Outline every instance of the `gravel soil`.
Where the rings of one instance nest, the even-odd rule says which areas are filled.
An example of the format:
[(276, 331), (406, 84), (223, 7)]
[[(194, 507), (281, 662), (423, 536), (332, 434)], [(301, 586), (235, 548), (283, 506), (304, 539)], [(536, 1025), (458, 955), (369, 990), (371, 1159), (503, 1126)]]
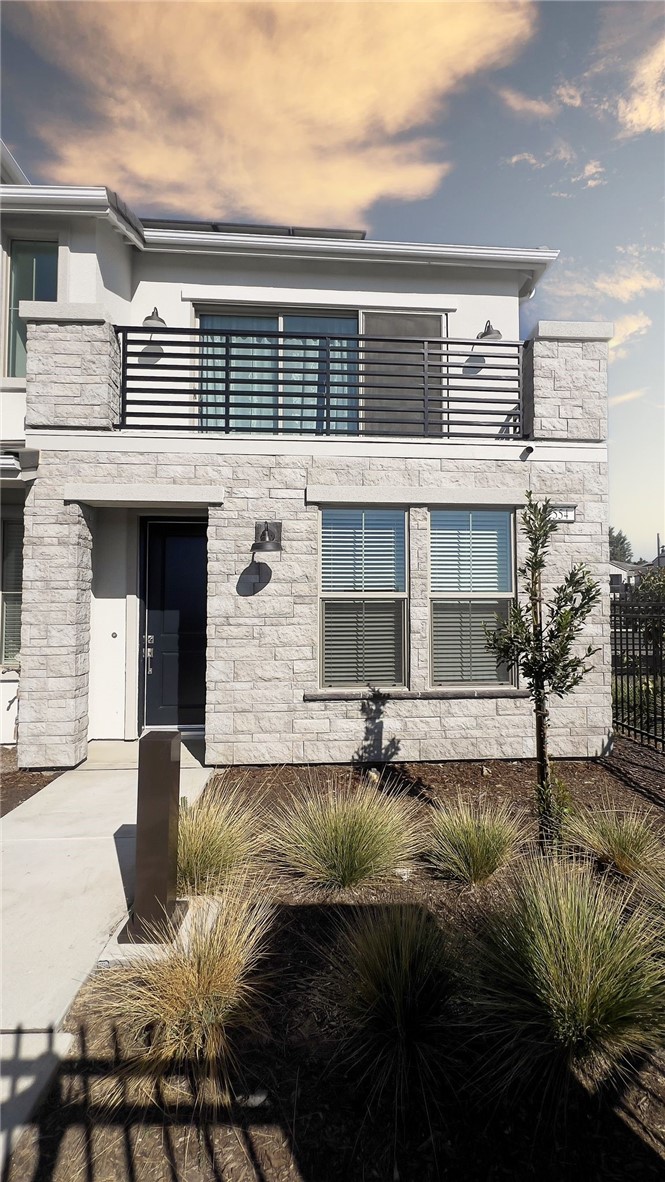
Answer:
[[(385, 885), (324, 896), (305, 887), (276, 884), (273, 890), (276, 912), (269, 968), (272, 974), (268, 1042), (255, 1039), (243, 1052), (243, 1097), (231, 1107), (212, 1113), (195, 1107), (167, 1081), (158, 1093), (129, 1079), (122, 1033), (97, 1028), (75, 1004), (68, 1021), (77, 1043), (13, 1156), (6, 1182), (279, 1182), (484, 1182), (519, 1179), (558, 1182), (579, 1177), (606, 1182), (665, 1177), (665, 1057), (642, 1062), (628, 1080), (593, 1096), (580, 1080), (569, 1079), (566, 1112), (554, 1113), (536, 1092), (502, 1105), (488, 1101), (481, 1084), (463, 1090), (453, 1072), (446, 1084), (395, 1117), (390, 1102), (366, 1112), (367, 1085), (359, 1087), (337, 1054), (341, 1016), (333, 950), (339, 916), (352, 907), (387, 907), (403, 902), (424, 906), (440, 917), (469, 918), (492, 898), (493, 883), (469, 891), (434, 878), (425, 867)], [(620, 739), (609, 760), (561, 762), (557, 769), (575, 804), (640, 805), (665, 825), (665, 758)], [(426, 809), (431, 802), (456, 796), (501, 798), (533, 813), (534, 765), (531, 761), (394, 765), (389, 774)], [(301, 783), (312, 783), (326, 775), (327, 768), (252, 769), (226, 769), (222, 778), (250, 793), (266, 791), (268, 809)]]

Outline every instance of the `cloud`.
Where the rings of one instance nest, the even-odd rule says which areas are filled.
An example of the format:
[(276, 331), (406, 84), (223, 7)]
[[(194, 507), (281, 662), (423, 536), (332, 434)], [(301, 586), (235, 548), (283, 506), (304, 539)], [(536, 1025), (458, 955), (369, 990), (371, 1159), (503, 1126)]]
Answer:
[(590, 160), (584, 167), (580, 174), (571, 178), (573, 183), (584, 181), (583, 188), (591, 188), (606, 184), (607, 182), (603, 177), (605, 169), (598, 160)]
[(525, 118), (544, 119), (552, 119), (559, 113), (559, 104), (553, 101), (531, 98), (518, 91), (508, 87), (501, 87), (496, 89), (496, 93), (510, 111)]
[(538, 170), (545, 168), (555, 163), (571, 164), (576, 158), (576, 154), (573, 148), (565, 140), (557, 139), (552, 146), (540, 158), (530, 152), (522, 152), (502, 160), (503, 164), (512, 166), (522, 163), (528, 164), (532, 168)]
[[(661, 252), (657, 249), (630, 244), (616, 248), (617, 260), (603, 270), (593, 271), (586, 267), (573, 266), (556, 268), (543, 280), (542, 289), (552, 314), (568, 318), (611, 316), (615, 303), (627, 304), (643, 295), (662, 290), (665, 285), (662, 272), (655, 270), (651, 260)], [(644, 322), (641, 318), (645, 314), (640, 312), (617, 320), (617, 331), (620, 332), (626, 320), (635, 337)], [(626, 342), (620, 340), (619, 349)]]
[(630, 347), (637, 338), (644, 336), (652, 324), (651, 318), (645, 313), (640, 311), (636, 313), (628, 313), (618, 318), (615, 322), (615, 334), (609, 345), (609, 356), (610, 362), (625, 359), (630, 353)]
[(513, 166), (522, 163), (528, 163), (533, 169), (540, 169), (545, 167), (545, 162), (537, 158), (534, 154), (527, 152), (523, 152), (504, 159), (503, 163)]
[(642, 387), (617, 395), (610, 397), (608, 401), (608, 406), (614, 406), (634, 401), (643, 397), (648, 391), (648, 387)]
[(617, 107), (617, 114), (621, 129), (620, 133), (622, 138), (647, 132), (662, 132), (665, 128), (665, 40), (662, 40), (640, 58), (632, 74), (627, 94), (619, 99)]
[(363, 222), (372, 203), (384, 198), (412, 200), (430, 196), (453, 165), (427, 131), (454, 95), (487, 71), (507, 66), (522, 52), (536, 25), (536, 6), (529, 0), (504, 5), (485, 0), (470, 4), (268, 2), (262, 3), (107, 3), (36, 3), (7, 5), (6, 21), (37, 51), (60, 68), (83, 95), (80, 118), (66, 117), (36, 104), (28, 114), (31, 133), (48, 147), (40, 176), (56, 183), (107, 183), (144, 211), (150, 208), (207, 218), (231, 217), (330, 224)]
[(626, 304), (636, 298), (647, 293), (662, 290), (664, 285), (663, 275), (655, 272), (640, 255), (630, 250), (618, 248), (624, 256), (611, 270), (596, 275), (591, 282), (598, 292)]
[(564, 82), (555, 88), (554, 94), (557, 100), (564, 106), (575, 108), (580, 108), (583, 104), (583, 95), (581, 89), (577, 86), (568, 82)]

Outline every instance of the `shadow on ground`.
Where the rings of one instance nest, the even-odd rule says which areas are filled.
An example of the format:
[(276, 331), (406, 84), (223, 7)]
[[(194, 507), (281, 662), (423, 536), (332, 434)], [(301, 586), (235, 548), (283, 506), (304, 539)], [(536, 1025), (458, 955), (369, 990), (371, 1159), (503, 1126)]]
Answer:
[[(575, 1177), (604, 1181), (662, 1178), (665, 1140), (653, 1127), (641, 1131), (636, 1111), (628, 1111), (622, 1092), (593, 1098), (571, 1078), (565, 1118), (553, 1119), (536, 1095), (500, 1108), (489, 1105), (481, 1090), (464, 1088), (454, 1052), (446, 1078), (427, 1086), (410, 1107), (396, 1115), (389, 1100), (366, 1115), (367, 1086), (359, 1085), (337, 1056), (340, 1030), (339, 992), (330, 951), (344, 909), (323, 903), (283, 907), (278, 913), (269, 969), (272, 973), (271, 1000), (267, 1008), (270, 1041), (254, 1038), (240, 1048), (244, 1072), (237, 1084), (238, 1103), (214, 1111), (193, 1105), (187, 1086), (187, 1069), (156, 1086), (127, 1061), (122, 1030), (93, 1028), (82, 1013), (71, 1027), (76, 1037), (74, 1053), (59, 1068), (48, 1096), (34, 1115), (3, 1176), (3, 1182), (287, 1182), (486, 1182), (490, 1179), (535, 1179), (558, 1182)], [(9, 1067), (10, 1075), (20, 1075), (19, 1061)], [(654, 1095), (663, 1113), (663, 1095)]]

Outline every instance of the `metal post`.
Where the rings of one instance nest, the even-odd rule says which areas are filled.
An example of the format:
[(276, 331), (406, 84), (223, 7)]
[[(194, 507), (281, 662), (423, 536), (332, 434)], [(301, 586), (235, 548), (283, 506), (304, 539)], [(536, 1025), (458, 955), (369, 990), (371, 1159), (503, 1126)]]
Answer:
[(128, 343), (126, 334), (124, 329), (115, 329), (119, 339), (119, 344), (121, 355), (120, 398), (120, 426), (123, 428), (127, 426), (127, 355)]
[(177, 857), (181, 738), (180, 731), (174, 730), (147, 731), (139, 741), (135, 895), (133, 913), (128, 928), (130, 938), (143, 943), (155, 939), (150, 928), (172, 918), (176, 901), (177, 885)]

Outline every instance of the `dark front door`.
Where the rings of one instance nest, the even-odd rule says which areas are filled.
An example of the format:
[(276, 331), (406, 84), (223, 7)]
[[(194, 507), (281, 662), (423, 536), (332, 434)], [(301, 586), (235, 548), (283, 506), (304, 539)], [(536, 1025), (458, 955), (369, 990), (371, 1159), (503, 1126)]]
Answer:
[(144, 720), (146, 726), (203, 726), (205, 713), (207, 563), (206, 550), (207, 527), (205, 522), (148, 522), (146, 537), (146, 597), (144, 651)]

